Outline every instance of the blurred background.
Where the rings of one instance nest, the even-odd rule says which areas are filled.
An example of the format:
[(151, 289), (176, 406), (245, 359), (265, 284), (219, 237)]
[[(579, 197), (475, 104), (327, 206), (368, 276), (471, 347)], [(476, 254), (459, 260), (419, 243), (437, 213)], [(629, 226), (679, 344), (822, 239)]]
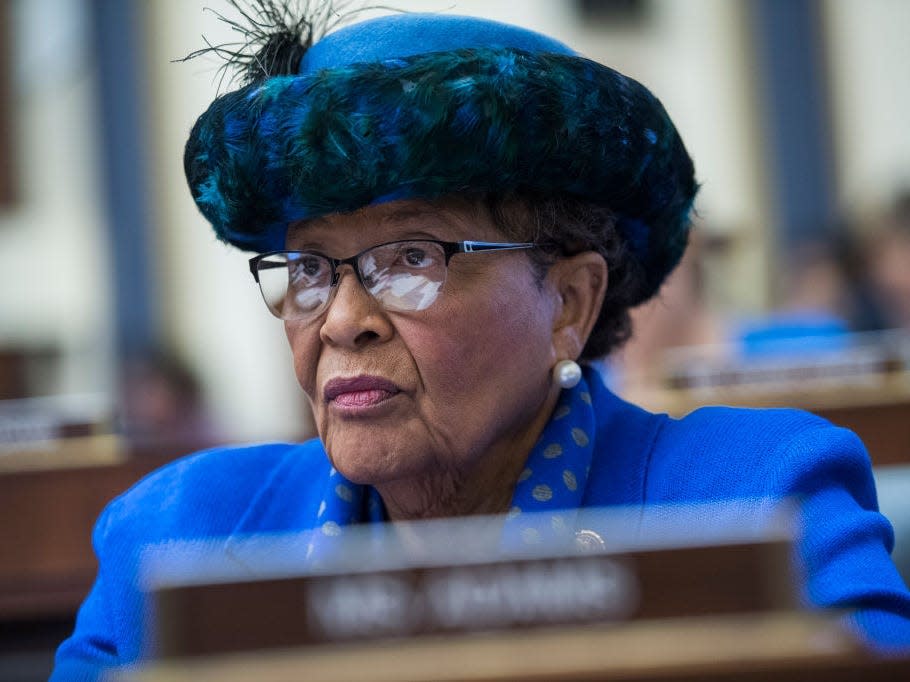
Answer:
[[(215, 13), (237, 16), (224, 0), (0, 0), (0, 469), (0, 507), (8, 516), (28, 507), (26, 531), (0, 542), (0, 623), (16, 621), (15, 638), (0, 641), (0, 652), (22, 649), (28, 637), (48, 638), (37, 621), (54, 617), (64, 631), (94, 569), (89, 556), (63, 577), (65, 560), (37, 552), (39, 570), (11, 547), (65, 526), (74, 506), (62, 500), (75, 489), (94, 489), (100, 502), (161, 461), (216, 442), (305, 438), (313, 430), (295, 380), (281, 324), (264, 307), (241, 253), (218, 242), (190, 199), (182, 169), (182, 149), (193, 122), (219, 91), (219, 62), (213, 57), (174, 62), (205, 45), (237, 39)], [(691, 251), (658, 299), (636, 312), (637, 334), (627, 349), (602, 365), (615, 390), (656, 409), (671, 409), (662, 390), (764, 380), (760, 370), (742, 374), (743, 357), (773, 358), (774, 373), (782, 363), (777, 351), (845, 349), (845, 339), (872, 339), (845, 360), (830, 363), (822, 377), (848, 386), (857, 373), (905, 371), (904, 329), (910, 329), (910, 8), (908, 0), (402, 0), (391, 4), (405, 10), (475, 14), (538, 29), (645, 83), (662, 99), (692, 154), (701, 184)], [(125, 452), (149, 454), (146, 462), (104, 480), (101, 472)], [(50, 493), (34, 472), (52, 467), (71, 469)], [(30, 591), (47, 598), (41, 608), (11, 598), (30, 574)], [(784, 397), (807, 376), (805, 353), (785, 382)], [(74, 530), (73, 557), (87, 553), (87, 537)], [(93, 519), (98, 504), (82, 501), (80, 514)]]

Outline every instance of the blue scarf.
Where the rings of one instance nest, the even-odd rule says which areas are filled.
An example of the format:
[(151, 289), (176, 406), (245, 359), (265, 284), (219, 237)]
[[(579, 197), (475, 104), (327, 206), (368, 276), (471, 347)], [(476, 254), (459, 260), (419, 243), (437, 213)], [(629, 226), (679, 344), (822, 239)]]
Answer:
[[(583, 378), (575, 388), (563, 390), (550, 419), (529, 456), (516, 484), (503, 531), (502, 547), (511, 550), (534, 546), (563, 537), (572, 526), (573, 510), (580, 508), (592, 459), (595, 422), (588, 385)], [(320, 535), (331, 537), (339, 535), (343, 526), (365, 523), (381, 523), (386, 521), (383, 503), (375, 488), (351, 483), (333, 467), (330, 471), (322, 501), (319, 506), (314, 539), (307, 552), (308, 558), (318, 560), (316, 542)]]

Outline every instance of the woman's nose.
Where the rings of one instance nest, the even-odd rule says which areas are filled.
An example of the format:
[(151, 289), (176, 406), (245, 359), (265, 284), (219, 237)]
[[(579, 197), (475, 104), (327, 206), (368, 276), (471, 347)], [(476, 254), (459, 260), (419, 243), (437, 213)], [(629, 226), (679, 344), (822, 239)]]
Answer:
[(330, 301), (320, 331), (321, 340), (327, 344), (352, 348), (359, 348), (372, 342), (379, 342), (389, 339), (394, 333), (394, 328), (388, 316), (377, 301), (364, 288), (351, 268), (342, 266), (333, 297)]

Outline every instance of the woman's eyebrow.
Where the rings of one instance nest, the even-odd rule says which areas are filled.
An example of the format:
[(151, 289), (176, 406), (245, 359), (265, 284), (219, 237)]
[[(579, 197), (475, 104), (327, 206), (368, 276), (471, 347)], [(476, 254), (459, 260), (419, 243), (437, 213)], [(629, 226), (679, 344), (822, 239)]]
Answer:
[(418, 206), (401, 207), (380, 218), (380, 224), (384, 226), (396, 226), (402, 233), (417, 230), (422, 233), (439, 239), (438, 230), (457, 229), (462, 226), (455, 213), (449, 210), (437, 206), (427, 205), (426, 207)]
[(400, 222), (429, 217), (434, 218), (442, 217), (445, 213), (438, 208), (427, 206), (409, 206), (398, 208), (390, 212), (381, 218), (381, 223)]

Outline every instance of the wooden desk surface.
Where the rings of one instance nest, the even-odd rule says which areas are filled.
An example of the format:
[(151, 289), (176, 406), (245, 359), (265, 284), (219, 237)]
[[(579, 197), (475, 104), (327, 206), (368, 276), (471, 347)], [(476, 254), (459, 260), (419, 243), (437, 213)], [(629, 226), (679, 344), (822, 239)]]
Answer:
[(3, 513), (0, 536), (0, 621), (35, 619), (72, 615), (87, 592), (95, 576), (96, 564), (91, 545), (91, 532), (95, 521), (106, 503), (145, 474), (172, 459), (173, 455), (128, 457), (112, 436), (93, 436), (60, 443), (53, 447), (27, 453), (5, 454), (0, 459), (0, 507)]
[(112, 678), (120, 682), (239, 682), (254, 679), (258, 682), (291, 682), (306, 678), (309, 682), (418, 682), (423, 680), (489, 682), (596, 680), (622, 680), (628, 682), (710, 682), (715, 680), (795, 682), (807, 679), (873, 682), (880, 680), (910, 679), (910, 660), (878, 661), (868, 658), (838, 626), (836, 620), (816, 614), (783, 612), (760, 615), (709, 617), (631, 623), (620, 626), (575, 627), (541, 631), (384, 642), (355, 646), (330, 646), (166, 662), (119, 672)]

